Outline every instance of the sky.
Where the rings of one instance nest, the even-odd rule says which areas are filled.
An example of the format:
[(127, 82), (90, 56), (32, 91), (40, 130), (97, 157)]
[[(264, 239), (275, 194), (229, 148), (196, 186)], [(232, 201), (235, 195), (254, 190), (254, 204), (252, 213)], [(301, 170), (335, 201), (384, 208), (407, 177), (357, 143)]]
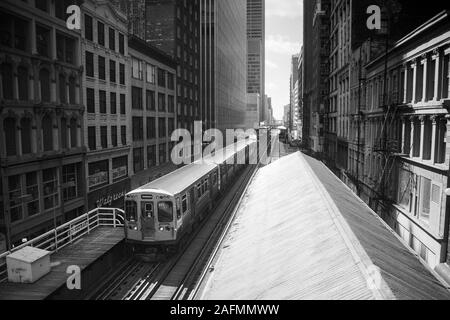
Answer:
[(272, 104), (275, 118), (281, 120), (283, 116), (283, 110), (285, 105), (289, 104), (289, 89), (290, 67), (291, 56), (300, 52), (303, 34), (303, 0), (266, 0), (266, 80), (266, 94), (272, 98)]

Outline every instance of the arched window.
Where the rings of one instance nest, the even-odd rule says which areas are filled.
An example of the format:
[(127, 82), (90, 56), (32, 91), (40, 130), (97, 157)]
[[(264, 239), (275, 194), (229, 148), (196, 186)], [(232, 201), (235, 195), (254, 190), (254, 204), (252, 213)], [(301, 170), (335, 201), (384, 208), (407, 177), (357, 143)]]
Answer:
[(75, 148), (79, 145), (77, 145), (78, 141), (77, 130), (77, 120), (74, 118), (73, 117), (70, 121), (70, 126), (71, 148)]
[(44, 151), (52, 151), (53, 149), (53, 126), (51, 117), (47, 114), (42, 120), (42, 127), (43, 143)]
[(72, 104), (76, 104), (76, 92), (75, 94), (76, 82), (75, 77), (71, 76), (69, 79), (69, 103)]
[(3, 63), (1, 66), (2, 80), (3, 94), (3, 98), (8, 100), (12, 100), (13, 98), (13, 72), (11, 64), (7, 63)]
[(64, 118), (62, 118), (61, 121), (61, 145), (62, 149), (67, 149), (67, 129), (67, 120)]
[(18, 88), (19, 100), (25, 101), (29, 99), (28, 94), (29, 79), (28, 78), (28, 69), (22, 66), (17, 69), (18, 75)]
[(64, 74), (60, 74), (59, 77), (59, 93), (60, 103), (67, 103), (66, 86), (66, 81), (65, 76)]
[(5, 119), (3, 124), (4, 126), (6, 153), (7, 156), (13, 156), (17, 155), (16, 131), (16, 120), (10, 117)]
[(31, 143), (32, 136), (31, 133), (31, 119), (27, 118), (22, 118), (20, 122), (21, 130), (21, 136), (22, 154), (29, 154), (32, 152)]
[(39, 73), (41, 100), (43, 102), (50, 102), (50, 74), (48, 70), (46, 69), (41, 69)]

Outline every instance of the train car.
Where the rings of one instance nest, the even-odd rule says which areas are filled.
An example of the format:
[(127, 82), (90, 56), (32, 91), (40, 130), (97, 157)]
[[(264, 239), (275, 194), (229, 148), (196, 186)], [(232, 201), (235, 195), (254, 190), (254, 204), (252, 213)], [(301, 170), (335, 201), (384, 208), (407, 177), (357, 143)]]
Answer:
[(288, 143), (288, 131), (286, 127), (281, 126), (277, 128), (277, 129), (279, 133), (279, 141), (286, 144)]
[(169, 248), (176, 248), (184, 235), (189, 234), (192, 230), (205, 216), (212, 209), (214, 202), (220, 194), (230, 183), (243, 164), (237, 164), (238, 157), (244, 157), (247, 164), (251, 153), (252, 146), (256, 143), (255, 139), (247, 139), (231, 145), (217, 152), (214, 156), (210, 156), (188, 165), (128, 193), (125, 197), (125, 228), (126, 240), (138, 251), (144, 251), (149, 247), (165, 251)]

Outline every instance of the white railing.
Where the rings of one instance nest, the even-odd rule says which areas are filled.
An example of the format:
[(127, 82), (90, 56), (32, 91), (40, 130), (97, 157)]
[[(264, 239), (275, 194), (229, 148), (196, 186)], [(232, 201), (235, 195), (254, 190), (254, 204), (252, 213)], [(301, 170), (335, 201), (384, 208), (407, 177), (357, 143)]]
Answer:
[(0, 283), (7, 279), (7, 275), (6, 256), (16, 251), (28, 246), (34, 247), (49, 251), (53, 253), (73, 243), (79, 239), (90, 233), (99, 227), (113, 227), (111, 228), (123, 227), (124, 223), (124, 211), (119, 209), (111, 208), (97, 208), (44, 234), (18, 246), (0, 255)]

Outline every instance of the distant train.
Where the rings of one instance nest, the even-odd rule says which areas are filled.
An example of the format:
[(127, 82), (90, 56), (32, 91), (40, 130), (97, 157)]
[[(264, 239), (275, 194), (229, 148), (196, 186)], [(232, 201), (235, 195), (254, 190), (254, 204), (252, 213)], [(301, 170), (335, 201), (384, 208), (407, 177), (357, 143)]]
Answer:
[(281, 126), (277, 128), (277, 129), (279, 133), (279, 141), (286, 144), (288, 143), (288, 131), (286, 127)]
[[(254, 137), (239, 141), (223, 149), (223, 152), (216, 152), (214, 158), (210, 157), (185, 166), (171, 173), (126, 194), (125, 199), (125, 232), (127, 242), (133, 245), (136, 251), (144, 250), (150, 246), (165, 250), (171, 247), (176, 247), (186, 234), (190, 233), (212, 208), (221, 191), (228, 185), (242, 168), (249, 164), (249, 160), (256, 148), (256, 140)], [(238, 164), (238, 159), (244, 159), (245, 156), (245, 164)]]

